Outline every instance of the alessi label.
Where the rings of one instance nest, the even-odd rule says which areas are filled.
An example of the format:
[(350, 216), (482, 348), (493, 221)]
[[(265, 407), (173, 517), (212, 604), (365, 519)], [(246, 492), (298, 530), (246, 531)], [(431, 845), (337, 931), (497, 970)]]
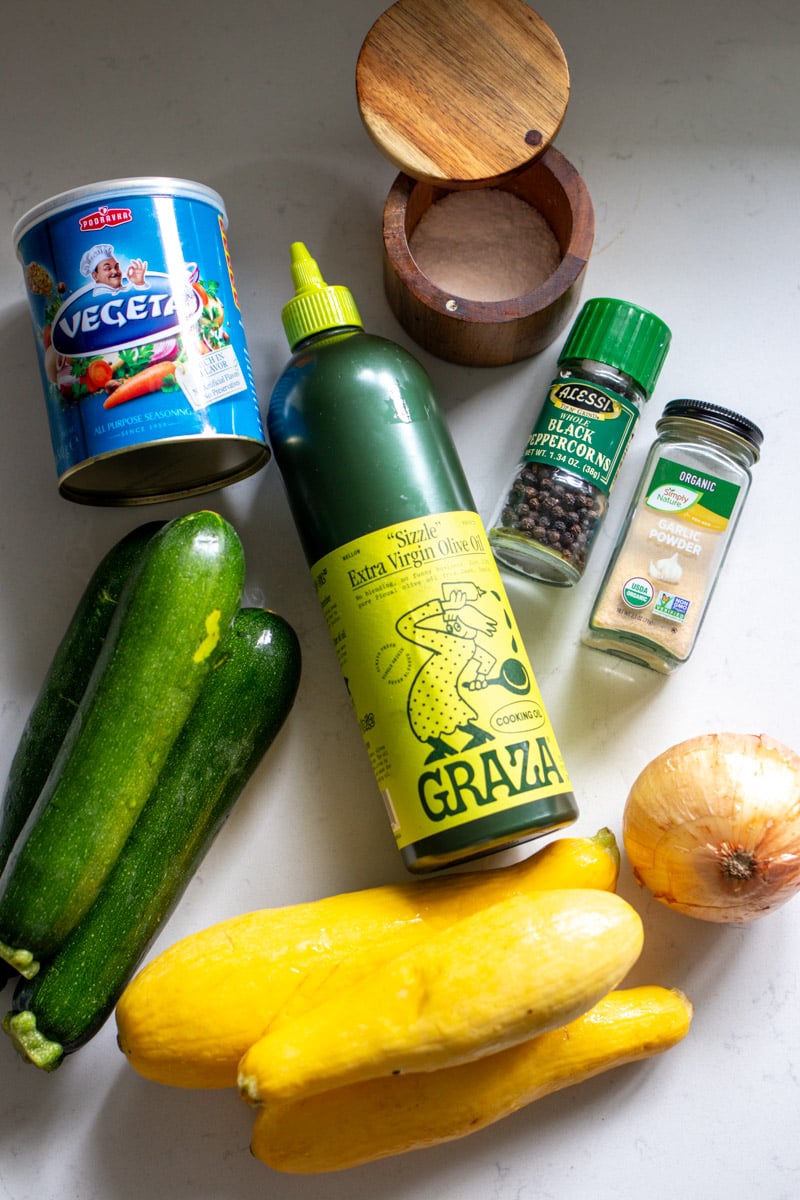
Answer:
[(552, 382), (536, 425), (531, 433), (524, 455), (526, 461), (562, 468), (582, 477), (606, 493), (610, 492), (634, 430), (639, 415), (636, 406), (617, 394), (585, 382), (572, 380)]
[(481, 521), (475, 513), (459, 511), (421, 518), (382, 529), (342, 546), (313, 565), (313, 579), (399, 848), (469, 821), (571, 790), (570, 782)]

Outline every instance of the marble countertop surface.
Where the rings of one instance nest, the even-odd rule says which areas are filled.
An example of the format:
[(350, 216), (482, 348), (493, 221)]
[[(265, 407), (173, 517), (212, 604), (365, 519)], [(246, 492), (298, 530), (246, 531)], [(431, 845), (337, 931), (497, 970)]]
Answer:
[[(575, 786), (583, 835), (607, 825), (620, 837), (624, 801), (634, 777), (653, 755), (688, 736), (722, 729), (769, 734), (799, 749), (796, 520), (798, 436), (793, 362), (800, 326), (800, 100), (800, 12), (793, 0), (643, 5), (632, 0), (545, 0), (537, 7), (562, 42), (571, 70), (571, 101), (556, 143), (588, 183), (596, 211), (596, 238), (583, 295), (625, 297), (662, 315), (674, 332), (671, 353), (619, 477), (605, 526), (582, 585), (567, 591), (509, 581), (509, 594)], [(137, 510), (77, 506), (59, 497), (13, 225), (31, 206), (65, 189), (116, 177), (162, 175), (202, 181), (222, 194), (228, 211), (230, 248), (261, 405), (287, 359), (279, 309), (290, 294), (288, 244), (304, 240), (330, 280), (350, 286), (369, 328), (415, 351), (435, 382), (481, 513), (487, 520), (532, 424), (554, 367), (557, 345), (523, 363), (491, 369), (456, 367), (417, 349), (389, 311), (381, 279), (381, 211), (395, 172), (374, 148), (358, 116), (353, 75), (361, 41), (382, 10), (380, 0), (140, 3), (108, 6), (80, 0), (63, 10), (31, 0), (7, 8), (0, 59), (4, 112), (0, 142), (0, 335), (5, 433), (0, 441), (0, 772), (6, 771), (33, 698), (85, 582), (106, 547), (139, 521), (197, 508), (189, 499)], [(620, 1069), (541, 1101), (470, 1138), (329, 1176), (305, 1177), (274, 1173), (249, 1155), (251, 1112), (230, 1092), (190, 1092), (150, 1084), (131, 1071), (116, 1046), (113, 1021), (51, 1076), (33, 1069), (0, 1044), (0, 1196), (5, 1200), (256, 1200), (431, 1200), (673, 1200), (789, 1200), (800, 1192), (799, 900), (747, 928), (717, 927), (670, 913), (637, 887), (624, 861), (619, 888), (644, 918), (646, 946), (630, 980), (679, 987), (693, 999), (696, 1017), (687, 1040), (663, 1057)], [(247, 601), (275, 608), (294, 624), (303, 646), (304, 674), (294, 712), (150, 953), (227, 915), (406, 878), (365, 758), (274, 463), (208, 500), (238, 527), (247, 554)], [(766, 441), (746, 508), (692, 661), (668, 679), (589, 650), (579, 642), (591, 603), (665, 402), (688, 395), (740, 410), (763, 426)]]

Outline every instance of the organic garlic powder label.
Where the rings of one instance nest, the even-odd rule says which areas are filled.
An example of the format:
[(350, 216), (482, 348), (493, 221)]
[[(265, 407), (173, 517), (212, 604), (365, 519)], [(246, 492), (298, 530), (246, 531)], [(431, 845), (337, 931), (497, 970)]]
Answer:
[(702, 474), (664, 457), (656, 463), (643, 500), (633, 516), (623, 548), (606, 583), (591, 623), (596, 627), (628, 629), (659, 644), (680, 658), (687, 657), (724, 552), (728, 530), (741, 490), (738, 485), (711, 475)]

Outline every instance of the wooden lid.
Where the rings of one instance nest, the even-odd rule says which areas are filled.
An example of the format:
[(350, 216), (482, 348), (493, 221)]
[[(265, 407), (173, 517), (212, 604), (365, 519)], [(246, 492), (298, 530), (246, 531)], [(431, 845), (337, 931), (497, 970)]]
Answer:
[(357, 96), (363, 122), (380, 151), (402, 171), (414, 178), (449, 186), (497, 182), (531, 161), (549, 145), (564, 119), (569, 96), (569, 71), (562, 48), (545, 21), (522, 0), (398, 0), (373, 25), (362, 46), (356, 68)]

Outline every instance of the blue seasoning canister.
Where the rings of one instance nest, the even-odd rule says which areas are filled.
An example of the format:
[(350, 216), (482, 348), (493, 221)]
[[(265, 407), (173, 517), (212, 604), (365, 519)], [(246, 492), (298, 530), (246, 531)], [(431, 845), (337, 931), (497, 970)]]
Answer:
[(204, 185), (177, 179), (135, 178), (103, 182), (65, 192), (36, 206), (18, 221), (13, 234), (33, 322), (60, 493), (66, 498), (87, 504), (133, 505), (199, 494), (245, 478), (269, 460), (226, 237), (227, 217), (221, 197)]

